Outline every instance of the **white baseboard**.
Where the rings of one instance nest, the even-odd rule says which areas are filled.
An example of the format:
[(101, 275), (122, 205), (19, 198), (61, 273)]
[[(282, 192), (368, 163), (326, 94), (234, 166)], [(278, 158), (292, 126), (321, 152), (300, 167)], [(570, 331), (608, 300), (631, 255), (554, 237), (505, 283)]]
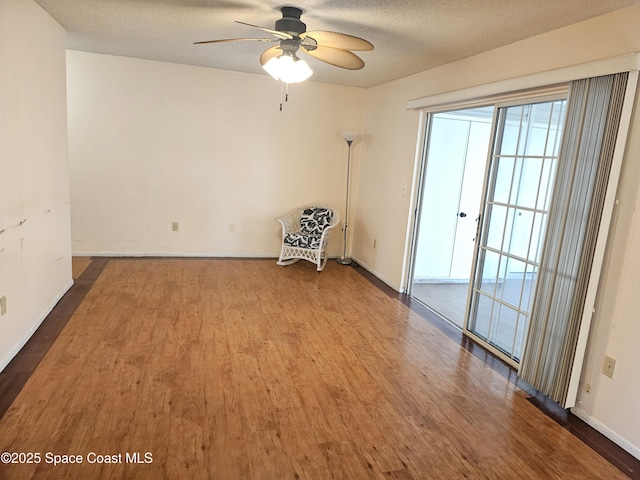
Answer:
[(589, 415), (583, 410), (577, 407), (571, 409), (572, 413), (599, 432), (608, 438), (613, 442), (618, 445), (634, 457), (640, 460), (640, 448), (632, 444), (628, 441), (594, 418)]
[[(72, 257), (103, 257), (107, 258), (111, 257), (116, 258), (148, 258), (152, 257), (165, 258), (209, 258), (214, 259), (218, 258), (223, 259), (278, 259), (279, 254), (271, 255), (260, 255), (218, 254), (205, 253), (163, 252), (158, 253), (142, 252), (76, 252), (72, 252)], [(334, 260), (341, 257), (339, 254), (331, 254), (327, 257)]]
[(10, 350), (0, 364), (0, 372), (2, 372), (29, 340), (42, 323), (55, 307), (62, 298), (69, 290), (73, 286), (74, 282), (72, 279), (58, 294), (36, 321), (26, 334), (14, 348)]
[(353, 260), (359, 265), (377, 278), (383, 282), (395, 291), (400, 292), (398, 286), (394, 286), (393, 282), (383, 276), (379, 275), (379, 273), (375, 271), (375, 269), (359, 259), (355, 256), (351, 256), (352, 260)]
[(278, 254), (272, 255), (247, 255), (234, 253), (224, 254), (213, 254), (209, 252), (205, 253), (189, 252), (122, 252), (104, 251), (100, 252), (88, 251), (89, 252), (74, 251), (72, 254), (73, 257), (123, 257), (142, 258), (146, 257), (179, 258), (248, 258), (265, 259), (278, 258)]

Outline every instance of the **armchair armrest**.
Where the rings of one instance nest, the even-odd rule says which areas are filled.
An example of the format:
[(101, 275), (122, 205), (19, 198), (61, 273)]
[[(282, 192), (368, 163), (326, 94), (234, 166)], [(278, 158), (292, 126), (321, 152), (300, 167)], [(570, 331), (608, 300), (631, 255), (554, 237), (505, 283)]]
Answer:
[(300, 226), (299, 215), (295, 216), (297, 215), (289, 214), (285, 216), (277, 219), (277, 220), (282, 226), (283, 230), (283, 234), (292, 233), (296, 232), (300, 230)]
[(339, 216), (336, 212), (333, 220), (330, 225), (329, 225), (323, 230), (321, 238), (321, 248), (326, 248), (328, 243), (329, 237), (331, 230), (337, 226), (339, 222)]

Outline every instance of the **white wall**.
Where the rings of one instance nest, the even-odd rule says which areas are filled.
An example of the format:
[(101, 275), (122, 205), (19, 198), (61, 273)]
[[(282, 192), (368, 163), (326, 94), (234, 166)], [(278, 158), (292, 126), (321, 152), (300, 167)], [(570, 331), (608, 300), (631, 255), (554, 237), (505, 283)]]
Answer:
[[(69, 51), (67, 58), (72, 231), (74, 254), (146, 255), (279, 256), (281, 229), (275, 219), (302, 203), (317, 201), (336, 207), (343, 216), (347, 147), (339, 132), (343, 130), (361, 130), (365, 90), (307, 82), (290, 86), (289, 100), (279, 112), (280, 84), (267, 75), (254, 75), (145, 60)], [(341, 250), (341, 234), (335, 233), (330, 240), (330, 253), (336, 255)], [(173, 221), (179, 222), (179, 232), (170, 231)], [(229, 233), (229, 224), (235, 224), (235, 233)]]
[[(364, 128), (366, 139), (361, 158), (354, 238), (353, 256), (397, 290), (402, 282), (402, 268), (411, 196), (402, 196), (402, 185), (411, 185), (416, 155), (419, 114), (405, 110), (407, 100), (634, 52), (640, 51), (640, 7), (635, 6), (497, 49), (451, 64), (367, 90)], [(640, 386), (640, 357), (637, 353), (640, 342), (639, 302), (638, 297), (640, 254), (637, 247), (640, 241), (640, 167), (637, 159), (640, 154), (640, 126), (637, 112), (631, 130), (619, 190), (620, 204), (609, 244), (609, 266), (602, 278), (599, 311), (594, 320), (583, 383), (591, 385), (591, 392), (582, 389), (579, 395), (580, 406), (575, 412), (640, 458), (640, 401), (637, 396)], [(615, 379), (604, 378), (599, 370), (604, 353), (618, 360)], [(377, 239), (377, 249), (372, 248), (372, 239)]]
[(67, 146), (65, 64), (65, 31), (36, 4), (29, 0), (1, 0), (0, 8), (0, 296), (6, 296), (7, 313), (0, 317), (0, 371), (12, 359), (71, 284), (71, 261)]
[[(588, 346), (582, 374), (578, 405), (574, 412), (619, 443), (640, 459), (640, 398), (640, 356), (638, 350), (640, 341), (640, 249), (640, 161), (640, 92), (636, 92), (635, 114), (631, 124), (627, 148), (617, 195), (620, 204), (616, 207), (608, 244), (608, 250), (601, 279), (595, 313), (593, 317)], [(600, 373), (605, 355), (614, 358), (617, 362), (613, 380)], [(585, 393), (588, 386), (592, 393)]]

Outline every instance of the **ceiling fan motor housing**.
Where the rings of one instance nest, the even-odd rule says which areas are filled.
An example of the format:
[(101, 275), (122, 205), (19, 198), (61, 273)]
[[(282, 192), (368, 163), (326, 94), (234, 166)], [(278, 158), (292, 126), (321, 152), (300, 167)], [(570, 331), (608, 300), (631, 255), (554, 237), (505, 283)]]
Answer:
[(302, 10), (295, 7), (282, 7), (281, 10), (283, 18), (275, 22), (275, 30), (291, 34), (291, 35), (298, 36), (306, 31), (306, 24), (300, 20)]

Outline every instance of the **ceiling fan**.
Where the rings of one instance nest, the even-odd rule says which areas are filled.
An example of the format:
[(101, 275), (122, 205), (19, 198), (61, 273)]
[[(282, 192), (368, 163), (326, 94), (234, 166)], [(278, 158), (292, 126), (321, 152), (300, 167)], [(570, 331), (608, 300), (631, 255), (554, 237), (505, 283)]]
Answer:
[(271, 29), (242, 22), (236, 21), (236, 23), (259, 29), (274, 36), (266, 38), (240, 38), (213, 40), (196, 42), (193, 44), (204, 44), (243, 41), (280, 42), (264, 51), (260, 57), (260, 64), (275, 78), (281, 80), (285, 83), (296, 83), (307, 79), (313, 73), (306, 63), (295, 55), (300, 49), (314, 58), (331, 65), (350, 70), (357, 70), (364, 67), (364, 61), (352, 52), (373, 50), (373, 44), (361, 38), (346, 34), (328, 31), (306, 31), (306, 24), (299, 19), (303, 11), (296, 7), (286, 6), (281, 8), (282, 18), (275, 22), (275, 28)]

